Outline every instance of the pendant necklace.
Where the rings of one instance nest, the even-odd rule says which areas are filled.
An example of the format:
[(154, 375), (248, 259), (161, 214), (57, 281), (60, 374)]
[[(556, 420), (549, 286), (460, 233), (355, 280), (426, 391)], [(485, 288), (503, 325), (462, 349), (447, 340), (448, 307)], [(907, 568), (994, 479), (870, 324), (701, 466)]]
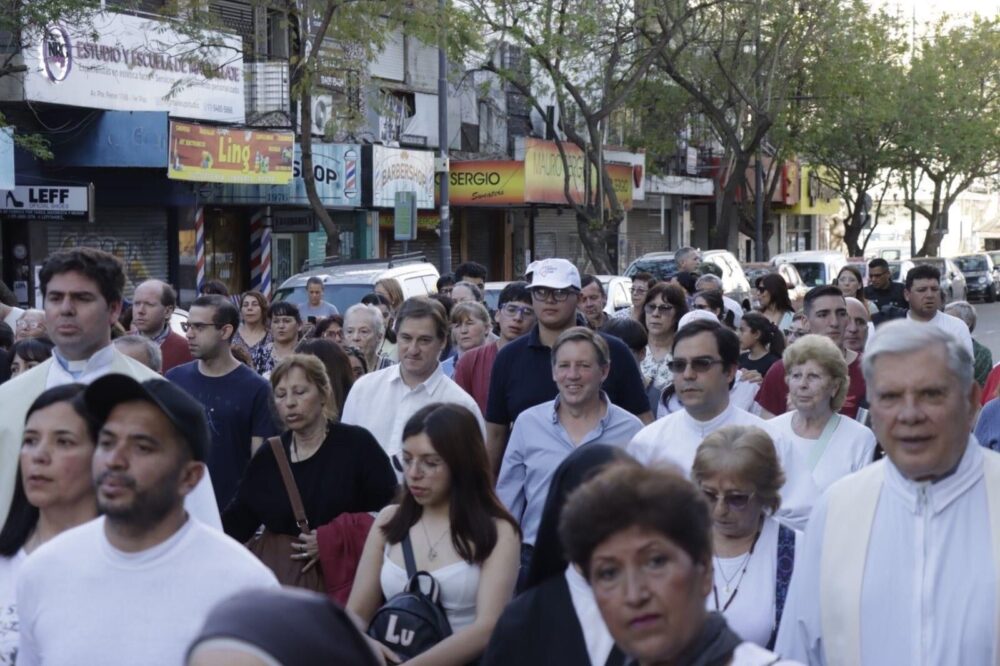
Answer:
[(426, 525), (422, 519), (420, 522), (425, 535), (426, 540), (429, 545), (429, 548), (427, 556), (430, 561), (434, 561), (438, 555), (436, 548), (442, 540), (450, 531), (450, 526), (446, 529), (436, 541), (432, 544), (430, 538)]
[[(734, 601), (748, 568), (749, 562), (753, 554), (758, 539), (762, 530), (758, 529), (751, 544), (750, 548), (743, 560), (741, 570), (738, 575), (734, 574), (732, 578), (727, 578), (721, 566), (721, 562), (716, 555), (717, 564), (721, 575), (725, 582), (723, 589), (723, 594), (729, 596), (720, 609), (719, 595), (717, 586), (713, 583), (713, 591), (715, 607), (717, 611), (725, 612)], [(730, 586), (734, 578), (736, 579), (735, 586)]]

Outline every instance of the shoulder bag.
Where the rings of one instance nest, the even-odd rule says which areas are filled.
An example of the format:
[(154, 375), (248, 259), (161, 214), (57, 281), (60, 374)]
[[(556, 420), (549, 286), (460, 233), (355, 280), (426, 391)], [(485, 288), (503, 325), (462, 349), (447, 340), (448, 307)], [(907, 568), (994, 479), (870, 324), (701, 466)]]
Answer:
[[(326, 593), (322, 572), (318, 562), (304, 571), (305, 561), (298, 559), (292, 559), (292, 555), (302, 552), (293, 548), (293, 544), (298, 542), (297, 536), (275, 533), (265, 527), (246, 543), (247, 548), (272, 570), (281, 584)], [(268, 441), (273, 453), (299, 529), (303, 533), (308, 533), (310, 529), (303, 504), (290, 465), (280, 438), (272, 437)]]
[[(368, 629), (368, 635), (379, 641), (405, 660), (413, 657), (426, 651), (452, 634), (450, 624), (440, 601), (440, 587), (437, 580), (427, 571), (417, 571), (411, 543), (408, 534), (401, 543), (409, 581), (403, 591), (390, 598), (374, 615)], [(420, 581), (429, 582), (429, 591), (425, 593)]]

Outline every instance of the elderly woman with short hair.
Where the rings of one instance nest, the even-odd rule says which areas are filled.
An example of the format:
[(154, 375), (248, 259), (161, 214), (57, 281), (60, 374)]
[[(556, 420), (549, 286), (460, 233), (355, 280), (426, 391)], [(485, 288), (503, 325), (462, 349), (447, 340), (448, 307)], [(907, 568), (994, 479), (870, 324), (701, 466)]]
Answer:
[[(980, 386), (984, 386), (993, 366), (993, 358), (990, 349), (983, 345), (973, 337), (974, 363), (974, 375), (977, 382)], [(949, 302), (945, 307), (945, 313), (961, 319), (969, 329), (971, 335), (975, 330), (977, 322), (977, 315), (975, 309), (967, 300)]]
[(732, 666), (784, 663), (756, 644), (745, 642), (729, 627), (723, 614), (706, 609), (706, 598), (711, 594), (714, 581), (711, 514), (702, 493), (679, 474), (670, 470), (616, 464), (588, 481), (571, 494), (561, 516), (559, 533), (569, 560), (579, 567), (592, 589), (601, 614), (617, 646), (640, 666), (663, 664), (724, 664)]
[(795, 531), (776, 522), (773, 516), (782, 503), (779, 492), (784, 483), (784, 475), (771, 437), (762, 429), (751, 426), (726, 426), (706, 437), (697, 451), (692, 471), (692, 479), (700, 487), (710, 506), (713, 525), (714, 580), (712, 592), (707, 599), (707, 609), (721, 612), (731, 627), (743, 638), (766, 648), (773, 646), (782, 613), (794, 563)]
[[(825, 336), (810, 334), (799, 339), (785, 350), (783, 357), (786, 379), (789, 390), (789, 411), (772, 419), (768, 423), (772, 436), (784, 438), (791, 443), (798, 459), (805, 467), (799, 477), (810, 475), (817, 494), (842, 477), (859, 470), (872, 460), (876, 444), (874, 433), (861, 423), (838, 413), (846, 398), (849, 386), (848, 366), (840, 349)], [(786, 504), (801, 502), (801, 497), (786, 497)]]
[(379, 309), (373, 305), (355, 304), (348, 308), (345, 314), (343, 330), (345, 345), (359, 349), (364, 356), (366, 368), (369, 373), (393, 365), (392, 360), (378, 351), (385, 335), (385, 321)]

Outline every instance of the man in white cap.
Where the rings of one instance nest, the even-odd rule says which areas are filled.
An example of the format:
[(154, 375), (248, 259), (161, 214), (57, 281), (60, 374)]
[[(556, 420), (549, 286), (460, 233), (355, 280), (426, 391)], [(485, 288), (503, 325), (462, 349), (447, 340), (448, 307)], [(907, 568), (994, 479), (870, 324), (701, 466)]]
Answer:
[[(487, 447), (494, 474), (498, 474), (508, 440), (511, 425), (524, 410), (554, 399), (559, 392), (551, 373), (551, 347), (562, 333), (576, 325), (576, 315), (581, 285), (580, 274), (574, 265), (565, 259), (551, 258), (534, 263), (530, 288), (537, 323), (530, 332), (509, 343), (498, 354), (492, 373), (486, 415)], [(652, 415), (638, 368), (627, 346), (617, 338), (601, 334), (608, 343), (610, 355), (610, 371), (602, 387), (612, 403), (636, 415), (646, 424), (652, 421)]]

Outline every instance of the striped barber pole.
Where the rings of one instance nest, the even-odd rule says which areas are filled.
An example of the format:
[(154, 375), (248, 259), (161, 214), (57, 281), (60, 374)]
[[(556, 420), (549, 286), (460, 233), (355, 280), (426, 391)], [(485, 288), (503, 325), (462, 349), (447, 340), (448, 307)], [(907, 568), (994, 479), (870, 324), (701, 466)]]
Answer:
[(271, 236), (270, 229), (266, 224), (266, 209), (260, 209), (251, 219), (250, 227), (251, 231), (251, 259), (250, 263), (251, 271), (250, 289), (259, 291), (269, 298), (271, 290)]
[(197, 272), (196, 285), (198, 294), (200, 294), (205, 284), (205, 271), (206, 267), (205, 246), (204, 221), (204, 209), (200, 207), (196, 210), (195, 222), (196, 244), (196, 266)]

